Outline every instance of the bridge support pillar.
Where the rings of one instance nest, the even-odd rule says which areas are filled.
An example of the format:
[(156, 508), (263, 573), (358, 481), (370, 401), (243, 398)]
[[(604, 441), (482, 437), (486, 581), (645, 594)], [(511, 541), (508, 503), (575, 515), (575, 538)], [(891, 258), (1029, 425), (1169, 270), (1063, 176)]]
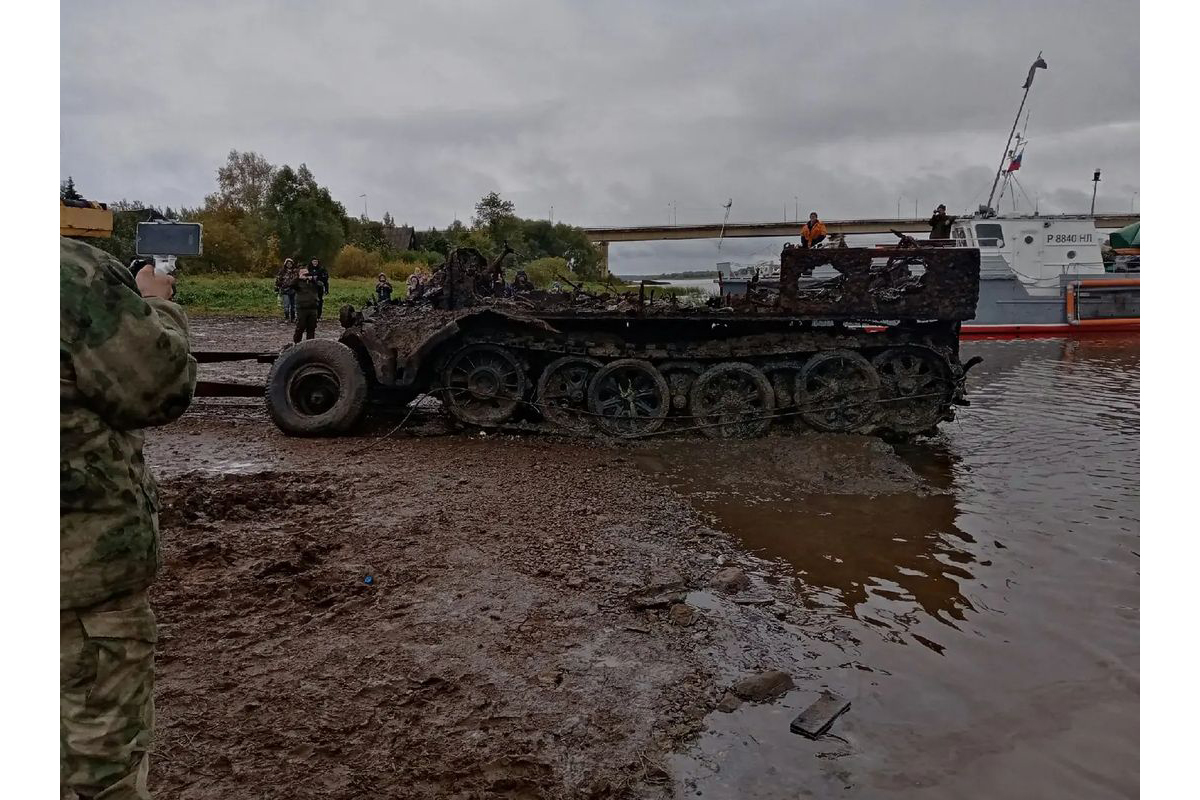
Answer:
[(608, 277), (609, 273), (609, 241), (594, 242), (600, 254), (600, 276), (602, 279)]

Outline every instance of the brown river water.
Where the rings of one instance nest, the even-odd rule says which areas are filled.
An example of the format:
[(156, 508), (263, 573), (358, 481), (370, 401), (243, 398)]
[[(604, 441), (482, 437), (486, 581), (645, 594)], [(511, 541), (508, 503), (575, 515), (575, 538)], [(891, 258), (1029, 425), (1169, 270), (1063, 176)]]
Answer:
[[(786, 470), (787, 460), (752, 465), (731, 452), (702, 460), (656, 451), (648, 468), (761, 558), (783, 565), (812, 616), (796, 626), (815, 675), (777, 702), (710, 715), (707, 732), (672, 764), (679, 796), (712, 798), (853, 797), (1116, 799), (1137, 796), (1139, 761), (1139, 340), (1101, 336), (1089, 340), (965, 341), (962, 358), (979, 355), (985, 359), (970, 375), (969, 406), (934, 439), (897, 447), (897, 454), (921, 480), (901, 490), (813, 492), (810, 482)], [(814, 699), (813, 679), (853, 702), (828, 736), (814, 742), (788, 732), (788, 722)], [(843, 632), (837, 637), (808, 636), (831, 625)], [(787, 448), (785, 438), (765, 440)]]

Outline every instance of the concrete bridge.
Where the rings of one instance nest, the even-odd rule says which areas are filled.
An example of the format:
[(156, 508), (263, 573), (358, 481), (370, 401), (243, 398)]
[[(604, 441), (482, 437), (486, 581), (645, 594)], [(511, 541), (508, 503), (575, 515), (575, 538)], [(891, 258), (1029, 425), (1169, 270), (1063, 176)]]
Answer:
[[(793, 237), (798, 240), (803, 222), (791, 222), (711, 224), (592, 228), (584, 228), (592, 242), (601, 250), (603, 274), (608, 274), (609, 243), (719, 238), (723, 234), (724, 238)], [(887, 234), (894, 230), (906, 233), (929, 233), (928, 217), (922, 218), (887, 218), (840, 220), (823, 220), (830, 234), (856, 235), (875, 234)], [(1101, 229), (1118, 229), (1139, 220), (1140, 214), (1094, 214), (1096, 228)]]

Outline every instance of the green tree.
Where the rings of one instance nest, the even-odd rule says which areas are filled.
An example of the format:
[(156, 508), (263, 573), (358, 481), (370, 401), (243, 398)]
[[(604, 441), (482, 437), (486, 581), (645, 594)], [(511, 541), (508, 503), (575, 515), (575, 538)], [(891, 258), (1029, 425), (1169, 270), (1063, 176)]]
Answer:
[(385, 260), (377, 253), (365, 250), (352, 244), (349, 244), (341, 248), (332, 264), (331, 274), (335, 277), (375, 277), (381, 270)]
[(384, 232), (384, 223), (356, 218), (346, 218), (346, 242), (362, 249), (380, 253), (385, 259), (390, 258), (394, 255), (392, 246), (387, 239)]
[(73, 181), (73, 177), (69, 176), (65, 182), (60, 183), (60, 199), (65, 200), (77, 201), (84, 199), (77, 191)]
[(188, 259), (188, 268), (198, 271), (228, 273), (252, 273), (264, 275), (273, 274), (272, 265), (268, 262), (269, 240), (248, 234), (247, 229), (258, 230), (262, 223), (261, 218), (251, 219), (233, 207), (220, 207), (191, 212), (187, 220), (203, 223), (203, 255)]
[(513, 202), (502, 199), (498, 193), (493, 191), (483, 197), (475, 206), (475, 223), (476, 227), (492, 228), (515, 217), (515, 206)]
[(597, 279), (599, 272), (600, 254), (581, 229), (560, 223), (553, 224), (546, 220), (522, 220), (522, 237), (525, 243), (524, 254), (531, 259), (549, 257), (562, 258), (568, 263), (572, 272), (581, 277), (589, 279)]
[(263, 215), (266, 211), (267, 198), (276, 170), (264, 157), (253, 151), (241, 152), (232, 149), (228, 154), (226, 164), (217, 169), (218, 192), (206, 197), (206, 207), (213, 208), (235, 209), (246, 215)]
[(342, 204), (333, 199), (328, 189), (318, 185), (312, 173), (304, 163), (294, 170), (289, 166), (283, 166), (276, 171), (267, 194), (267, 215), (273, 232), (278, 236), (280, 250), (283, 256), (306, 260), (315, 257), (330, 263), (341, 249), (346, 237), (346, 211)]
[(560, 275), (572, 280), (573, 277), (565, 259), (556, 257), (546, 257), (533, 260), (523, 267), (531, 281), (540, 288), (549, 288)]
[(267, 196), (277, 168), (256, 152), (231, 150), (224, 165), (217, 168), (217, 192), (206, 196), (204, 208), (189, 215), (189, 221), (201, 222), (205, 227), (205, 255), (202, 260), (207, 268), (217, 271), (253, 272), (259, 274), (271, 274), (277, 267), (271, 256), (270, 239), (273, 232), (268, 213)]

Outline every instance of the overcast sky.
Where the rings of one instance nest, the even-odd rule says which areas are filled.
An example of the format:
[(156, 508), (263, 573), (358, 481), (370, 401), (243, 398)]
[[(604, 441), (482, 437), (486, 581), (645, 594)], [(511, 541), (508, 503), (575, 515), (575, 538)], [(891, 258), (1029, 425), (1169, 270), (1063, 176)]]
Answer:
[[(61, 169), (89, 199), (137, 199), (154, 205), (197, 206), (215, 186), (215, 170), (230, 149), (259, 151), (274, 164), (306, 164), (351, 212), (368, 211), (422, 227), (469, 218), (475, 200), (492, 189), (515, 201), (519, 214), (588, 226), (668, 223), (674, 213), (680, 223), (719, 221), (732, 197), (732, 221), (771, 221), (815, 210), (830, 219), (903, 214), (928, 214), (938, 202), (966, 212), (985, 200), (1018, 104), (1026, 71), (1041, 49), (1050, 69), (1038, 72), (1030, 97), (1029, 144), (1018, 178), (1044, 212), (1088, 211), (1093, 168), (1103, 169), (1097, 210), (1128, 211), (1139, 186), (1139, 10), (1137, 2), (936, 2), (608, 2), (513, 0), (504, 3), (412, 2), (135, 2), (64, 0), (61, 6)], [(613, 270), (626, 273), (711, 268), (718, 255), (714, 241), (612, 246)], [(724, 243), (720, 259), (755, 259), (777, 253), (778, 241), (738, 240)]]

